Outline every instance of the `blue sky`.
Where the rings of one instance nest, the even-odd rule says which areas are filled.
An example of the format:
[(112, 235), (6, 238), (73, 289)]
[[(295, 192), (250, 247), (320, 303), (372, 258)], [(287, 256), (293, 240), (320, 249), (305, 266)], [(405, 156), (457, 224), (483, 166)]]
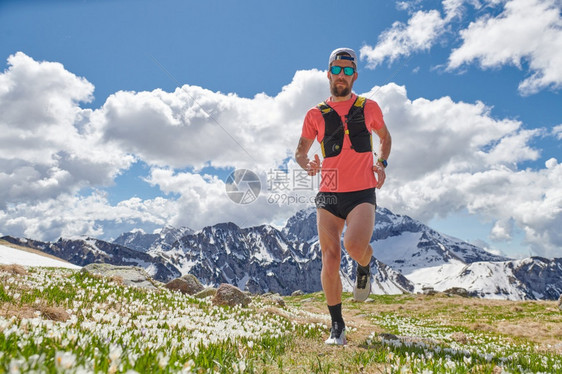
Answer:
[[(559, 186), (562, 182), (562, 99), (562, 25), (559, 0), (526, 0), (360, 1), (352, 4), (341, 1), (233, 1), (107, 1), (4, 1), (0, 3), (0, 114), (0, 208), (0, 233), (53, 241), (62, 236), (91, 235), (108, 239), (137, 227), (149, 232), (166, 224), (196, 228), (229, 220), (243, 226), (267, 223), (280, 225), (299, 209), (309, 207), (314, 190), (298, 189), (293, 176), (299, 171), (292, 158), (306, 110), (329, 95), (325, 71), (330, 50), (346, 45), (360, 53), (359, 78), (353, 90), (379, 102), (394, 140), (386, 185), (378, 194), (379, 205), (419, 219), (440, 231), (514, 257), (532, 254), (562, 258), (562, 193)], [(236, 204), (227, 197), (224, 183), (231, 172), (240, 169), (254, 170), (263, 180), (260, 197), (251, 204)]]

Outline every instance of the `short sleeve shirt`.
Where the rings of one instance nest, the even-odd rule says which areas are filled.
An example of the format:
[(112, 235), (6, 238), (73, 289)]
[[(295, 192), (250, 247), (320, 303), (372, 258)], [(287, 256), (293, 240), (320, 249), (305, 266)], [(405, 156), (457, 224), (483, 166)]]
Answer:
[[(339, 155), (324, 159), (322, 163), (321, 180), (319, 191), (324, 192), (352, 192), (376, 187), (377, 182), (372, 169), (374, 162), (372, 152), (358, 153), (351, 148), (351, 142), (348, 135), (345, 135), (342, 150)], [(317, 139), (320, 143), (324, 137), (325, 126), (323, 117), (317, 106), (307, 112), (304, 121), (301, 136), (308, 139)], [(365, 124), (369, 132), (380, 129), (385, 125), (381, 109), (375, 101), (367, 99), (364, 108)], [(345, 118), (357, 97), (354, 93), (350, 100), (340, 102), (329, 99), (325, 102), (339, 114), (345, 127)]]

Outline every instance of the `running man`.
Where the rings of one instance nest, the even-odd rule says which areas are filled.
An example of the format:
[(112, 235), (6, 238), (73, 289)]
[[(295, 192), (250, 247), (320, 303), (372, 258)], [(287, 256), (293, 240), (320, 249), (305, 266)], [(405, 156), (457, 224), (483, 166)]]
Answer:
[[(332, 322), (330, 335), (325, 344), (346, 345), (345, 325), (342, 315), (342, 284), (339, 272), (341, 261), (341, 236), (345, 225), (347, 225), (343, 240), (344, 247), (351, 258), (357, 262), (356, 281), (353, 292), (354, 300), (365, 301), (371, 293), (371, 275), (370, 266), (373, 250), (369, 243), (374, 229), (376, 201), (375, 189), (383, 186), (386, 177), (385, 170), (391, 147), (391, 137), (383, 119), (382, 111), (375, 101), (358, 96), (351, 91), (358, 76), (356, 52), (348, 48), (338, 48), (332, 52), (329, 58), (329, 69), (327, 76), (330, 86), (331, 96), (324, 102), (309, 110), (305, 117), (301, 135), (295, 154), (296, 161), (311, 177), (321, 171), (321, 181), (319, 191), (316, 197), (318, 235), (322, 254), (321, 280)], [(310, 160), (308, 154), (315, 139), (320, 143), (323, 160), (316, 153)], [(373, 130), (379, 139), (378, 161), (374, 163), (372, 137)]]

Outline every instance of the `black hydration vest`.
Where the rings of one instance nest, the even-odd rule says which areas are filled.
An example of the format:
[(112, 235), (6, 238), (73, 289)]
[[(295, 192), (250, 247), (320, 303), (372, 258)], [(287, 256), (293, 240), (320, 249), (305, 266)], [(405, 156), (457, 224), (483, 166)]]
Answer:
[(321, 143), (322, 154), (324, 158), (338, 156), (341, 152), (344, 139), (344, 133), (349, 135), (351, 143), (351, 147), (354, 151), (362, 153), (372, 151), (372, 137), (365, 124), (364, 109), (366, 98), (358, 96), (346, 117), (347, 128), (344, 132), (344, 127), (339, 114), (325, 102), (323, 102), (317, 105), (322, 114), (325, 124), (325, 130), (324, 137)]

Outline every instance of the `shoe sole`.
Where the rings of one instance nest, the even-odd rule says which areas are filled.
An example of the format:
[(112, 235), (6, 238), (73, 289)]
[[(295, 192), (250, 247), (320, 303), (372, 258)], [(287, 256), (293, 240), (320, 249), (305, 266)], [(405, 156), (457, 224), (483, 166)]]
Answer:
[(345, 330), (342, 332), (343, 336), (340, 335), (340, 339), (332, 338), (331, 337), (326, 340), (325, 339), (325, 344), (328, 345), (346, 345), (347, 343), (346, 337), (345, 334), (346, 333)]
[(341, 341), (343, 342), (338, 342), (337, 340), (333, 339), (334, 340), (330, 339), (326, 340), (325, 343), (327, 345), (346, 345), (347, 343), (346, 339), (345, 338)]
[(354, 287), (353, 292), (353, 297), (355, 301), (362, 302), (366, 300), (369, 296), (371, 292), (371, 284), (369, 279), (368, 286), (364, 289), (366, 290), (360, 290)]

